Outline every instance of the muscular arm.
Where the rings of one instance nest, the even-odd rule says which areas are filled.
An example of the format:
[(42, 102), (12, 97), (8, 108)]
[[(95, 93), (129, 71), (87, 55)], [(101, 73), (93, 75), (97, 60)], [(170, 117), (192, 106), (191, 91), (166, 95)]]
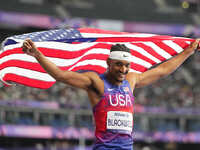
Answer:
[(46, 71), (49, 74), (57, 81), (59, 81), (79, 88), (86, 89), (87, 91), (87, 89), (92, 83), (93, 78), (95, 78), (95, 73), (91, 72), (85, 73), (80, 73), (69, 71), (64, 71), (59, 68), (53, 63), (44, 56), (37, 48), (31, 40), (25, 40), (22, 47), (24, 52), (31, 56), (35, 57), (40, 64)]
[(95, 73), (89, 72), (85, 73), (81, 73), (69, 71), (64, 71), (59, 68), (53, 63), (47, 59), (44, 55), (39, 55), (41, 56), (36, 57), (37, 60), (40, 64), (46, 71), (49, 74), (57, 81), (65, 83), (71, 85), (75, 87), (81, 88), (87, 90), (90, 85), (92, 84), (92, 80), (91, 75)]
[(161, 78), (170, 74), (176, 70), (184, 61), (194, 53), (198, 46), (200, 39), (198, 39), (194, 42), (187, 48), (181, 53), (169, 60), (161, 64), (156, 67), (141, 74), (133, 74), (133, 75), (135, 79), (135, 87), (142, 87), (150, 84), (156, 81)]

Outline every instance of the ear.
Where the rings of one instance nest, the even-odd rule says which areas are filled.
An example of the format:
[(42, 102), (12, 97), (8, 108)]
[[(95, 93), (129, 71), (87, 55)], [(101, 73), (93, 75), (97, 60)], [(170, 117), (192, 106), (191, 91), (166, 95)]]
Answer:
[(106, 61), (107, 65), (110, 66), (111, 61), (109, 57)]

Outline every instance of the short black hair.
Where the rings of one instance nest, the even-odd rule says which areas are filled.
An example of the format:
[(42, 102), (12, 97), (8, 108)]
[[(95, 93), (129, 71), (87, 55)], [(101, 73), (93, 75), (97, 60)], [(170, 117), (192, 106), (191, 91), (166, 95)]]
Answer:
[(114, 44), (116, 45), (112, 45), (110, 50), (111, 52), (114, 51), (120, 51), (129, 52), (130, 54), (130, 49), (123, 44)]

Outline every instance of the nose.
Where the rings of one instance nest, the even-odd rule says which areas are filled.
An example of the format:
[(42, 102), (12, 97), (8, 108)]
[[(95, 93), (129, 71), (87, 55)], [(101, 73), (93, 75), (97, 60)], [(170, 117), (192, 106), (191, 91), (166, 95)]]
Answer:
[(122, 73), (126, 73), (127, 71), (126, 65), (125, 67), (124, 65), (120, 67), (120, 72)]

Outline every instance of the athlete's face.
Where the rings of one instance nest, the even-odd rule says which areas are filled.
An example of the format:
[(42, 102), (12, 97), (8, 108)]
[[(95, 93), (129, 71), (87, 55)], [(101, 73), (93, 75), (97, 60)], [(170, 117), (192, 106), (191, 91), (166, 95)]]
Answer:
[(124, 60), (120, 60), (108, 59), (108, 62), (107, 60), (109, 74), (111, 75), (112, 79), (118, 82), (122, 82), (125, 78), (129, 71), (130, 67), (130, 62)]

